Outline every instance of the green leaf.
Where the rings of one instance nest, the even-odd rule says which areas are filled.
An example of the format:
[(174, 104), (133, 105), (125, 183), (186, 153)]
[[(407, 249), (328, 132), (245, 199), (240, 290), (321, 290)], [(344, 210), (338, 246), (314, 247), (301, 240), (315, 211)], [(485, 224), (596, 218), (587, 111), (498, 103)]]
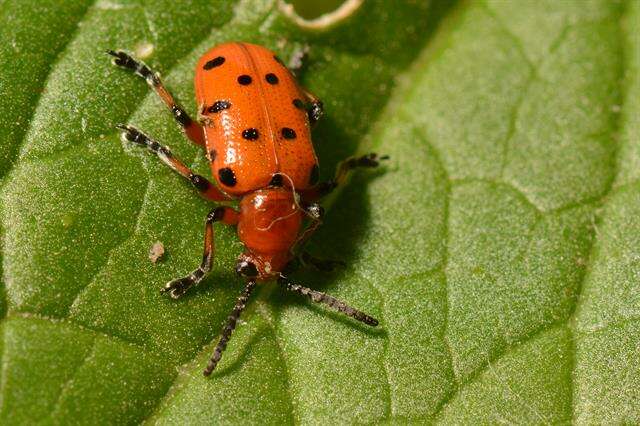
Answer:
[[(421, 2), (349, 1), (327, 21), (304, 23), (279, 0), (201, 1), (60, 1), (0, 0), (0, 207), (2, 246), (0, 424), (265, 423), (639, 423), (640, 415), (640, 137), (640, 3), (603, 0)], [(347, 267), (335, 274), (299, 273), (296, 280), (334, 295), (382, 320), (379, 329), (369, 329), (265, 283), (247, 308), (218, 369), (208, 380), (201, 373), (242, 284), (233, 272), (234, 259), (242, 248), (233, 229), (216, 227), (216, 266), (207, 281), (176, 302), (157, 292), (164, 283), (193, 269), (201, 255), (203, 218), (213, 205), (198, 198), (187, 184), (147, 153), (121, 142), (113, 125), (131, 122), (165, 144), (201, 174), (209, 171), (200, 149), (186, 142), (155, 95), (138, 79), (111, 66), (104, 49), (119, 48), (142, 53), (192, 114), (194, 62), (207, 48), (230, 39), (264, 44), (286, 58), (308, 45), (310, 54), (301, 81), (324, 100), (327, 114), (313, 134), (325, 179), (342, 157), (371, 150), (392, 156), (381, 170), (360, 172), (327, 203), (327, 219), (312, 240), (309, 250), (345, 260)], [(147, 252), (155, 241), (162, 241), (168, 253), (159, 264), (150, 263)]]

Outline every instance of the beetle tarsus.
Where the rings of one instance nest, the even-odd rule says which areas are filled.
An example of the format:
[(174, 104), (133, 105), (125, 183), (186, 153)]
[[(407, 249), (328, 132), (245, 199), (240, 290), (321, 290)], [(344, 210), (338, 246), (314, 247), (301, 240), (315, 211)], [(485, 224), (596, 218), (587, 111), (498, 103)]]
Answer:
[(186, 293), (189, 288), (196, 284), (195, 280), (192, 276), (184, 277), (183, 278), (175, 279), (167, 283), (159, 292), (164, 293), (169, 292), (171, 297), (174, 299), (177, 299)]
[(202, 126), (198, 123), (193, 121), (189, 115), (175, 100), (171, 94), (164, 86), (158, 73), (154, 71), (142, 61), (136, 59), (129, 54), (121, 50), (107, 50), (108, 54), (114, 57), (112, 61), (113, 64), (127, 70), (131, 71), (145, 80), (148, 85), (156, 92), (163, 102), (170, 110), (175, 120), (188, 138), (198, 145), (205, 146), (204, 132)]

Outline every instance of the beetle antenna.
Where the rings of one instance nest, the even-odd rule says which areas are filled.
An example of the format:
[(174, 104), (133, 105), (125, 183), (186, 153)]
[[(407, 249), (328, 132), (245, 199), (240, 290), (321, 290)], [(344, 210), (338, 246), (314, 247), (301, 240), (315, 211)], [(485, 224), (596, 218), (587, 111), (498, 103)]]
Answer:
[(371, 326), (376, 326), (379, 324), (378, 320), (368, 315), (325, 293), (314, 290), (291, 282), (288, 278), (281, 274), (278, 279), (278, 283), (284, 286), (287, 290), (306, 296), (312, 301), (318, 303), (322, 303), (337, 311), (364, 323)]
[(221, 358), (223, 352), (226, 348), (228, 342), (235, 328), (240, 315), (245, 308), (248, 300), (256, 285), (256, 281), (250, 279), (247, 283), (242, 293), (238, 298), (234, 307), (230, 315), (228, 316), (227, 321), (220, 334), (220, 338), (209, 361), (207, 366), (203, 372), (204, 376), (209, 376), (216, 367)]

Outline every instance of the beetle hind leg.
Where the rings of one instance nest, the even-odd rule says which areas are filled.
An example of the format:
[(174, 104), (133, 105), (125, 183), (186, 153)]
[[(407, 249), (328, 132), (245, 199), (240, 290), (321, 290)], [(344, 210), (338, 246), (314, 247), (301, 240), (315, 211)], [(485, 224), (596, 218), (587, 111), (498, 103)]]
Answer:
[(136, 59), (127, 53), (121, 50), (107, 50), (108, 54), (114, 57), (113, 64), (122, 68), (133, 72), (145, 80), (148, 85), (154, 90), (165, 104), (171, 111), (174, 118), (185, 134), (189, 139), (195, 143), (204, 147), (205, 143), (204, 132), (202, 126), (191, 118), (188, 114), (175, 100), (171, 94), (164, 85), (158, 74), (155, 72), (143, 62)]
[[(305, 102), (299, 106), (302, 107), (306, 110), (310, 124), (314, 127), (324, 113), (324, 107), (322, 101), (310, 91), (299, 85), (299, 88), (304, 96)], [(310, 47), (306, 45), (294, 51), (287, 64), (284, 64), (281, 60), (276, 57), (276, 59), (290, 71), (296, 79), (300, 76), (301, 72), (305, 67)]]

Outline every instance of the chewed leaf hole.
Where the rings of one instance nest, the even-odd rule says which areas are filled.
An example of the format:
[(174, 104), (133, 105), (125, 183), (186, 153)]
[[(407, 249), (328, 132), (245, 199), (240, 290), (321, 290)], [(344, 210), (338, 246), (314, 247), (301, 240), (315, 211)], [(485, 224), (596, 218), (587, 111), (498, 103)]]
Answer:
[(362, 4), (364, 0), (328, 0), (320, 2), (311, 2), (303, 0), (290, 0), (281, 2), (281, 7), (282, 11), (298, 24), (302, 27), (312, 29), (321, 29), (328, 28), (346, 19), (358, 10)]

